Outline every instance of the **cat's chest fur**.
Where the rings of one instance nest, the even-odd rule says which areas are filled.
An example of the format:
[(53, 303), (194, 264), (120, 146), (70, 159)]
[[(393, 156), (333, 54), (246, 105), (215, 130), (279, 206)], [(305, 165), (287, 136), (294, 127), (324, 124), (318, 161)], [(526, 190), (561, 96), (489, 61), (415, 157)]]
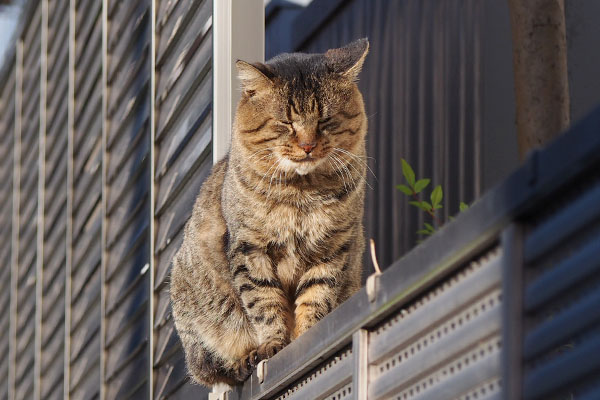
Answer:
[(308, 208), (296, 207), (292, 205), (272, 202), (256, 203), (246, 206), (241, 202), (236, 205), (252, 211), (245, 216), (251, 216), (245, 221), (252, 226), (252, 230), (239, 232), (242, 236), (247, 235), (253, 236), (271, 248), (276, 248), (278, 253), (276, 257), (277, 261), (275, 267), (279, 279), (285, 287), (294, 288), (299, 278), (306, 269), (305, 259), (323, 251), (323, 247), (328, 235), (335, 223), (335, 213), (324, 204)]

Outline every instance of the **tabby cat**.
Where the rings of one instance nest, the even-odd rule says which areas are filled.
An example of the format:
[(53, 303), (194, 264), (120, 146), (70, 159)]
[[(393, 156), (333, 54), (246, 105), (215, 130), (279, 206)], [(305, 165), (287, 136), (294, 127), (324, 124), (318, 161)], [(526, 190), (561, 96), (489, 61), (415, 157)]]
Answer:
[(367, 124), (363, 101), (356, 82), (368, 49), (368, 40), (360, 39), (342, 48), (330, 50), (323, 54), (282, 54), (263, 64), (238, 61), (237, 66), (242, 87), (242, 96), (237, 108), (229, 154), (215, 166), (203, 185), (185, 229), (183, 242), (173, 261), (170, 289), (174, 321), (183, 345), (189, 371), (196, 382), (207, 385), (221, 383), (236, 384), (246, 379), (260, 360), (271, 357), (292, 340), (304, 332), (360, 288), (364, 244), (362, 220), (366, 172), (365, 139)]

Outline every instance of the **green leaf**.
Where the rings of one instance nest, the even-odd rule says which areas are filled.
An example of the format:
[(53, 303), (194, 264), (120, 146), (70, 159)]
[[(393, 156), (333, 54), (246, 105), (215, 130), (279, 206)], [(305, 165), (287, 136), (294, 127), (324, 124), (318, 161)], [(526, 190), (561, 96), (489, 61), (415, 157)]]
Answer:
[(433, 207), (437, 206), (441, 202), (443, 198), (443, 194), (441, 185), (439, 185), (435, 187), (430, 196)]
[(418, 193), (422, 191), (430, 182), (430, 179), (428, 179), (424, 178), (426, 179), (421, 179), (416, 182), (415, 185), (415, 192)]
[(428, 223), (424, 223), (425, 226), (428, 231), (432, 233), (435, 232), (435, 228), (430, 224)]
[(409, 204), (419, 208), (421, 208), (421, 202), (419, 201), (410, 201)]
[(433, 208), (436, 210), (443, 208), (443, 206), (441, 205), (437, 205)]
[(426, 212), (430, 211), (431, 209), (431, 205), (428, 203), (424, 201), (411, 201), (408, 203)]
[(433, 209), (432, 205), (426, 201), (421, 201), (421, 205), (423, 210), (428, 211), (432, 211)]
[(413, 191), (412, 189), (405, 185), (401, 184), (397, 185), (396, 184), (396, 188), (408, 196), (412, 196), (414, 192)]
[(459, 207), (460, 211), (463, 212), (469, 209), (469, 205), (463, 202), (460, 202)]
[(423, 229), (417, 231), (417, 234), (424, 235), (429, 235), (427, 236), (431, 235), (431, 232), (427, 230)]
[(415, 182), (415, 174), (411, 166), (405, 161), (407, 160), (402, 159), (401, 161), (403, 174), (406, 180), (410, 186), (414, 188)]

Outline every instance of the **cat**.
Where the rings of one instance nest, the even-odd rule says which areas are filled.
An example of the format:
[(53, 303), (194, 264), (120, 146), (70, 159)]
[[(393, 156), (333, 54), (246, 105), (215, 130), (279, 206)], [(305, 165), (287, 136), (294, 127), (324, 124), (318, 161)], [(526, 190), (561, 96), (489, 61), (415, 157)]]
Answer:
[(170, 290), (174, 322), (183, 345), (187, 367), (193, 381), (208, 386), (220, 383), (236, 384), (245, 380), (260, 360), (272, 357), (287, 344), (307, 330), (360, 288), (364, 242), (362, 221), (366, 175), (365, 139), (367, 123), (363, 100), (356, 83), (369, 47), (367, 39), (360, 39), (342, 48), (332, 49), (323, 54), (282, 54), (265, 63), (236, 62), (242, 91), (233, 126), (231, 147), (227, 157), (216, 163), (201, 189), (184, 232), (183, 243), (173, 259)]

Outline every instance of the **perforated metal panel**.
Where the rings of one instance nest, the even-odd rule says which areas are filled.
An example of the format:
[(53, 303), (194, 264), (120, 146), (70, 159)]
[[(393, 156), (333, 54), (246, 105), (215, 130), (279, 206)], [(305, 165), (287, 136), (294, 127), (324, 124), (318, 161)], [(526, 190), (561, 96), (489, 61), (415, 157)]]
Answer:
[(596, 398), (600, 384), (600, 224), (600, 185), (596, 176), (587, 176), (579, 186), (560, 192), (554, 202), (541, 209), (542, 213), (535, 218), (530, 231), (526, 234), (523, 252), (525, 271), (523, 306), (524, 311), (522, 356), (524, 365), (522, 389), (524, 399), (573, 398)]
[(108, 1), (106, 91), (105, 188), (105, 212), (104, 287), (104, 385), (106, 398), (147, 398), (149, 391), (149, 346), (150, 324), (149, 304), (150, 184), (150, 1), (146, 0), (131, 1)]
[(72, 181), (70, 189), (71, 215), (70, 249), (71, 255), (69, 270), (69, 316), (67, 320), (68, 338), (68, 365), (69, 383), (68, 392), (72, 399), (87, 399), (99, 396), (100, 390), (100, 293), (101, 231), (102, 215), (101, 211), (102, 183), (101, 177), (102, 165), (101, 143), (102, 127), (102, 89), (101, 78), (102, 58), (101, 51), (102, 35), (101, 2), (93, 0), (80, 0), (70, 3), (74, 13), (74, 37), (72, 83), (74, 100), (71, 144), (72, 156)]
[(11, 260), (12, 224), (13, 212), (12, 208), (13, 194), (13, 167), (15, 107), (15, 61), (13, 55), (7, 63), (3, 74), (0, 78), (0, 182), (3, 182), (0, 186), (0, 310), (4, 310), (0, 316), (0, 332), (4, 332), (0, 337), (0, 354), (4, 355), (0, 360), (0, 400), (8, 399), (9, 387), (9, 371), (11, 360), (8, 356), (11, 352), (9, 348), (10, 342), (10, 323), (11, 313), (6, 311), (11, 309)]
[(417, 399), (449, 399), (456, 398), (484, 383), (499, 378), (500, 364), (499, 358), (500, 352), (501, 301), (500, 284), (501, 271), (499, 250), (495, 250), (475, 261), (459, 273), (419, 299), (409, 307), (401, 310), (394, 316), (375, 329), (369, 336), (369, 399)]
[(68, 89), (68, 46), (63, 45), (68, 41), (68, 24), (69, 2), (65, 0), (54, 0), (51, 7), (44, 7), (42, 22), (46, 31), (42, 50), (45, 56), (45, 63), (42, 68), (43, 88), (44, 131), (43, 150), (43, 195), (42, 199), (43, 217), (38, 229), (43, 229), (42, 243), (41, 294), (41, 313), (39, 321), (40, 337), (40, 359), (39, 364), (40, 396), (44, 399), (63, 399), (64, 389), (64, 348), (66, 247), (67, 195), (67, 166), (68, 110), (66, 100)]
[(208, 391), (198, 386), (189, 384), (180, 343), (171, 318), (169, 287), (169, 274), (172, 257), (181, 244), (184, 225), (191, 214), (192, 207), (201, 185), (212, 167), (212, 4), (211, 0), (197, 0), (173, 2), (162, 0), (156, 3), (156, 48), (155, 139), (155, 171), (153, 176), (155, 187), (155, 214), (154, 271), (155, 281), (153, 292), (155, 305), (153, 333), (154, 337), (154, 398), (183, 398), (189, 396), (205, 397)]
[(352, 398), (352, 379), (354, 364), (354, 356), (351, 348), (341, 351), (312, 370), (305, 376), (288, 387), (280, 394), (273, 399), (278, 400), (302, 400), (300, 399), (330, 400), (347, 399)]
[(36, 298), (37, 231), (38, 211), (38, 176), (40, 97), (40, 57), (41, 35), (41, 8), (39, 4), (31, 10), (30, 21), (22, 34), (18, 51), (22, 55), (18, 58), (21, 63), (22, 74), (16, 88), (22, 92), (22, 100), (18, 111), (21, 124), (16, 136), (18, 141), (19, 173), (17, 178), (18, 198), (18, 208), (19, 222), (16, 247), (17, 256), (16, 263), (16, 340), (15, 357), (14, 394), (16, 399), (28, 399), (33, 397), (34, 393), (35, 332)]

